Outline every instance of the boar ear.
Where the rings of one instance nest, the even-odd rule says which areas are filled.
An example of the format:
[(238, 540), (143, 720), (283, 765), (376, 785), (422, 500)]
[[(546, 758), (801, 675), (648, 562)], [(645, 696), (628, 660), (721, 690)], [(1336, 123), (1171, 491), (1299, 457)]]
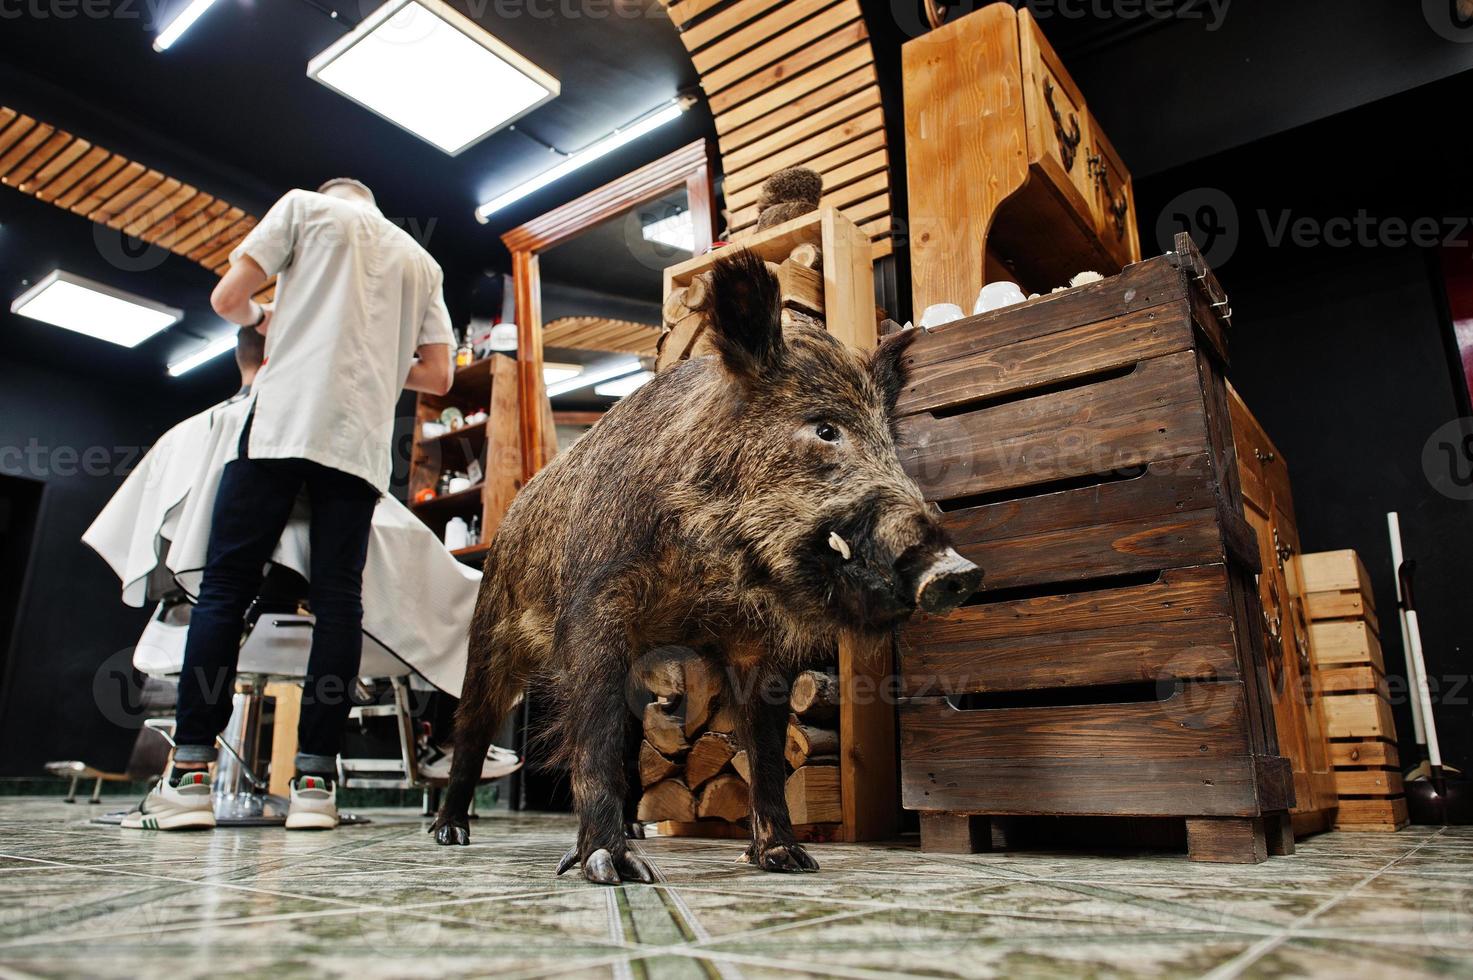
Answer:
[(918, 329), (910, 328), (887, 334), (869, 357), (869, 370), (872, 378), (881, 392), (887, 414), (893, 414), (898, 398), (908, 379), (909, 372), (904, 359), (911, 345), (919, 333)]
[(727, 369), (740, 377), (755, 377), (776, 367), (780, 363), (783, 345), (780, 317), (780, 290), (778, 281), (760, 257), (744, 248), (718, 260), (713, 267), (711, 288), (712, 296), (709, 323), (712, 339)]

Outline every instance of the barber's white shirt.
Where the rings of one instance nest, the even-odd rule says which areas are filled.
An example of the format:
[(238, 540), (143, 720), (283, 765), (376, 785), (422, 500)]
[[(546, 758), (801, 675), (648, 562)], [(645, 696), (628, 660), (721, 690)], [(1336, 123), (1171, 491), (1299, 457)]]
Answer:
[(273, 317), (266, 336), (265, 363), (254, 384), (255, 412), (247, 451), (253, 458), (303, 458), (354, 475), (385, 492), (391, 475), (391, 445), (395, 408), (418, 345), (455, 343), (442, 293), (443, 273), (437, 264), (409, 234), (386, 219), (373, 205), (295, 189), (280, 199), (232, 253), (232, 262), (247, 254), (268, 274), (278, 275)]

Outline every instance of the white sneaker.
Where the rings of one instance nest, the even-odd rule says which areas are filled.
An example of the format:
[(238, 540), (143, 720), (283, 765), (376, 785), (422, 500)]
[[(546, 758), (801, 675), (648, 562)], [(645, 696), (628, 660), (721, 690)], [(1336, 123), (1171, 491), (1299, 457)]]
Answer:
[[(522, 766), (522, 762), (515, 752), (492, 744), (488, 750), (480, 776), (482, 780), (496, 779), (516, 771)], [(418, 761), (418, 768), (423, 777), (431, 779), (446, 779), (450, 777), (453, 760), (453, 750), (443, 750), (431, 744)]]
[(213, 811), (210, 775), (204, 771), (186, 771), (181, 773), (177, 785), (169, 785), (173, 769), (172, 764), (134, 809), (124, 816), (121, 825), (124, 829), (172, 830), (215, 828), (216, 823)]
[(290, 804), (284, 827), (290, 830), (313, 829), (334, 829), (339, 823), (338, 811), (335, 802), (336, 796), (335, 782), (319, 776), (300, 776), (290, 782)]

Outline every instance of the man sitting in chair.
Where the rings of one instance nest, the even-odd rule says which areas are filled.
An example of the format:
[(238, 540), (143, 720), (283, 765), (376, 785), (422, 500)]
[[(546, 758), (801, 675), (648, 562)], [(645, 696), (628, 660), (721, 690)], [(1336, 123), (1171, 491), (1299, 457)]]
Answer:
[[(336, 759), (362, 651), (362, 579), (374, 510), (391, 477), (390, 443), (397, 401), (402, 388), (442, 395), (451, 388), (453, 335), (442, 294), (442, 271), (422, 247), (380, 213), (366, 185), (339, 177), (312, 192), (293, 190), (276, 203), (231, 255), (232, 266), (211, 295), (212, 306), (223, 318), (264, 335), (265, 366), (247, 387), (252, 404), (235, 459), (225, 465), (212, 512), (207, 559), (188, 633), (178, 695), (176, 750), (159, 783), (124, 820), (123, 827), (163, 829), (214, 827), (207, 767), (216, 757), (215, 740), (229, 720), (244, 617), (301, 490), (310, 506), (309, 602), (316, 617), (304, 690), (287, 829), (322, 829), (336, 826)], [(251, 298), (277, 275), (274, 309), (263, 308)]]

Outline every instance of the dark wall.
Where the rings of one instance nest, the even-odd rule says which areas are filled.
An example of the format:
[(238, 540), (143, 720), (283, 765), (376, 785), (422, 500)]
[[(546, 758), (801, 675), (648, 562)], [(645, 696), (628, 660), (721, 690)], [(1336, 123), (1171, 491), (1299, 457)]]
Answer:
[[(119, 582), (104, 562), (79, 539), (143, 451), (175, 422), (228, 394), (233, 381), (227, 377), (179, 388), (163, 396), (13, 360), (0, 360), (0, 472), (44, 484), (24, 603), (20, 608), (0, 697), (0, 775), (36, 775), (45, 761), (77, 758), (120, 769), (132, 744), (132, 729), (118, 725), (124, 692), (115, 679), (130, 661), (132, 648), (143, 628), (148, 612), (123, 606), (119, 598)], [(94, 682), (106, 664), (100, 697), (94, 697)], [(21, 588), (19, 580), (0, 583), (6, 593)]]
[[(1473, 605), (1466, 596), (1473, 579), (1473, 503), (1441, 493), (1432, 482), (1438, 457), (1430, 442), (1438, 428), (1470, 413), (1456, 372), (1437, 253), (1442, 244), (1473, 249), (1473, 196), (1462, 164), (1437, 133), (1436, 121), (1450, 104), (1464, 104), (1473, 93), (1473, 79), (1463, 75), (1138, 182), (1137, 199), (1146, 255), (1163, 250), (1153, 233), (1187, 226), (1204, 246), (1233, 302), (1232, 380), (1288, 461), (1303, 546), (1308, 551), (1354, 548), (1372, 576), (1404, 760), (1415, 758), (1385, 513), (1399, 511), (1407, 556), (1418, 560), (1418, 600), (1444, 755), (1466, 772), (1473, 763), (1468, 650), (1473, 631)], [(1407, 241), (1407, 228), (1419, 224), (1428, 233), (1426, 248)], [(1323, 166), (1326, 149), (1353, 146), (1334, 166)]]

